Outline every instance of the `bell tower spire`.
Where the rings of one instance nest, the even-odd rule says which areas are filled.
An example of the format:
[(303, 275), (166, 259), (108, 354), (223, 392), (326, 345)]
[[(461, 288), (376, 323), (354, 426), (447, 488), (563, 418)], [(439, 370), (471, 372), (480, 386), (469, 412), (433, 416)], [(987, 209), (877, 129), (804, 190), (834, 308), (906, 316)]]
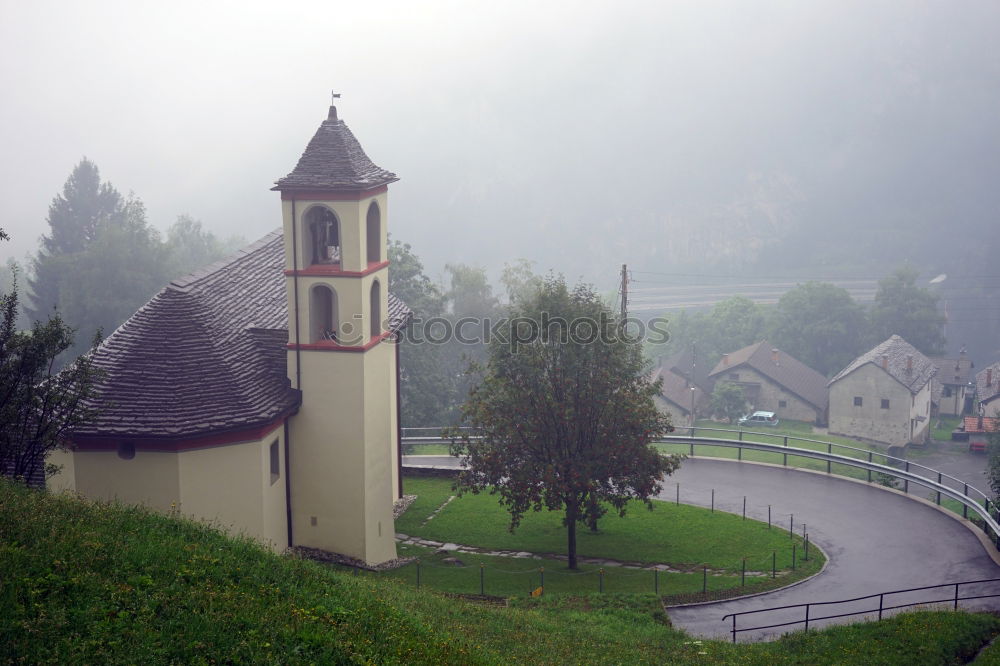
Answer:
[(274, 190), (281, 192), (285, 245), (285, 265), (289, 319), (288, 370), (292, 386), (302, 392), (302, 406), (290, 425), (291, 512), (294, 544), (336, 552), (373, 564), (396, 558), (392, 508), (399, 471), (394, 463), (398, 452), (395, 381), (396, 359), (388, 325), (387, 190), (396, 175), (372, 163), (333, 105), (291, 173), (277, 181)]

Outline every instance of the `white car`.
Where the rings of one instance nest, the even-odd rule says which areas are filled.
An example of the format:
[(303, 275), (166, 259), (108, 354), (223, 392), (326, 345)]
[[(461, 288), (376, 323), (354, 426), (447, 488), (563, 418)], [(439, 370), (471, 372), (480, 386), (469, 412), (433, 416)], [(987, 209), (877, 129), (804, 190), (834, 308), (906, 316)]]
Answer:
[(762, 411), (756, 411), (752, 414), (741, 417), (738, 421), (738, 425), (747, 425), (751, 426), (756, 425), (768, 426), (773, 427), (779, 425), (779, 420), (774, 412)]

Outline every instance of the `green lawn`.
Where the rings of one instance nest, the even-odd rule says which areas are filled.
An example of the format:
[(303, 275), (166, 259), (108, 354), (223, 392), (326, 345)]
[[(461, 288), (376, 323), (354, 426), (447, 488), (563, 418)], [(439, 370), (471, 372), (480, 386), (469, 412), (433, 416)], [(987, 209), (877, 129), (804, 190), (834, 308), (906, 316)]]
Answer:
[(932, 433), (931, 432), (932, 439), (942, 442), (951, 442), (952, 431), (956, 429), (962, 421), (961, 417), (955, 416), (941, 416), (933, 422)]
[[(604, 558), (646, 564), (666, 564), (677, 571), (655, 574), (650, 570), (605, 565), (603, 579), (604, 591), (658, 593), (677, 603), (693, 600), (706, 588), (709, 593), (697, 601), (773, 589), (813, 574), (822, 567), (826, 557), (812, 545), (806, 562), (802, 536), (790, 537), (787, 530), (719, 511), (656, 501), (652, 512), (639, 502), (630, 506), (625, 518), (610, 514), (601, 520), (598, 533), (578, 528), (578, 554), (582, 557)], [(405, 477), (405, 492), (419, 497), (396, 522), (396, 530), (407, 535), (495, 550), (564, 554), (567, 536), (559, 512), (528, 513), (514, 533), (509, 532), (509, 516), (493, 496), (486, 494), (457, 497), (429, 519), (453, 495), (448, 479)], [(568, 571), (563, 560), (515, 558), (463, 553), (436, 554), (422, 547), (400, 546), (400, 555), (420, 557), (421, 584), (450, 592), (479, 594), (481, 566), (484, 593), (503, 596), (524, 594), (541, 585), (540, 567), (545, 567), (545, 593), (583, 594), (601, 589), (600, 566), (581, 565), (579, 571)], [(416, 585), (416, 563), (388, 574)], [(456, 555), (466, 566), (458, 567), (441, 560)]]
[(1000, 630), (1000, 620), (990, 615), (946, 612), (919, 612), (886, 620), (793, 635), (772, 643), (745, 645), (695, 639), (670, 627), (656, 595), (616, 593), (514, 599), (509, 608), (486, 607), (405, 585), (395, 579), (346, 574), (316, 563), (275, 555), (248, 541), (231, 539), (209, 527), (140, 510), (27, 491), (0, 479), (0, 662), (52, 664), (78, 663), (125, 664), (213, 663), (546, 664), (820, 664), (963, 664)]
[[(796, 544), (799, 555), (803, 546), (800, 534), (790, 538), (787, 530), (726, 513), (683, 504), (653, 501), (653, 511), (638, 502), (631, 503), (624, 519), (610, 513), (601, 519), (597, 533), (585, 528), (578, 528), (578, 553), (582, 556), (615, 559), (646, 563), (667, 563), (680, 568), (691, 568), (703, 565), (718, 569), (739, 570), (743, 556), (755, 563), (770, 562), (772, 552), (777, 552), (778, 569), (791, 566), (792, 544)], [(451, 495), (449, 479), (407, 478), (404, 482), (405, 493), (418, 495), (418, 500), (397, 522), (397, 531), (439, 541), (447, 541), (494, 550), (512, 550), (536, 553), (565, 553), (566, 533), (560, 512), (541, 511), (526, 514), (516, 532), (509, 532), (509, 515), (494, 496), (467, 494), (452, 501), (430, 521), (423, 521)]]

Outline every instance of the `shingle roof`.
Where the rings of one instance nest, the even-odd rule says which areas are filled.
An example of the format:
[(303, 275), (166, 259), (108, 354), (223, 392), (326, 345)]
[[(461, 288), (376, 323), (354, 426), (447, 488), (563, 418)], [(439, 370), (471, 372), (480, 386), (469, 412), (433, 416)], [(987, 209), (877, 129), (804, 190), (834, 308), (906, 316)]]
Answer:
[[(687, 378), (667, 367), (663, 366), (654, 370), (651, 380), (662, 379), (661, 396), (678, 407), (685, 413), (690, 413), (692, 402), (692, 385)], [(696, 406), (702, 404), (706, 398), (705, 392), (699, 386), (694, 386), (694, 400)]]
[(388, 184), (399, 180), (395, 174), (375, 165), (368, 157), (346, 124), (337, 118), (335, 107), (331, 106), (328, 119), (323, 121), (291, 173), (277, 181), (272, 190), (351, 190), (368, 189)]
[[(977, 396), (981, 403), (986, 403), (995, 400), (1000, 394), (1000, 361), (984, 369), (976, 374)], [(990, 380), (990, 384), (987, 383), (987, 376)]]
[(690, 380), (700, 387), (704, 387), (708, 385), (708, 380), (709, 368), (704, 358), (702, 358), (700, 364), (695, 357), (694, 351), (689, 347), (673, 355), (662, 360), (662, 366), (685, 378)]
[(936, 380), (945, 385), (965, 385), (970, 381), (971, 375), (971, 371), (974, 367), (974, 363), (968, 358), (964, 356), (957, 359), (951, 359), (936, 357), (929, 358), (938, 368)]
[(713, 377), (722, 373), (731, 371), (736, 367), (744, 364), (752, 368), (820, 410), (825, 410), (829, 400), (826, 377), (785, 352), (778, 351), (776, 362), (773, 357), (772, 347), (766, 340), (728, 354), (728, 365), (723, 360), (718, 363), (708, 377)]
[[(892, 335), (891, 337), (857, 358), (837, 374), (829, 383), (833, 384), (868, 362), (882, 369), (883, 356), (886, 361), (886, 372), (916, 395), (937, 373), (937, 365), (898, 335)], [(908, 356), (912, 358), (912, 369), (907, 371)]]
[[(82, 436), (184, 437), (238, 429), (271, 423), (297, 405), (299, 394), (290, 387), (286, 372), (287, 312), (283, 240), (280, 231), (268, 235), (229, 258), (170, 283), (104, 341), (94, 353), (94, 363), (107, 373), (97, 390), (101, 400), (109, 403), (93, 422), (73, 433)], [(402, 328), (410, 314), (404, 303), (389, 294), (390, 329)]]

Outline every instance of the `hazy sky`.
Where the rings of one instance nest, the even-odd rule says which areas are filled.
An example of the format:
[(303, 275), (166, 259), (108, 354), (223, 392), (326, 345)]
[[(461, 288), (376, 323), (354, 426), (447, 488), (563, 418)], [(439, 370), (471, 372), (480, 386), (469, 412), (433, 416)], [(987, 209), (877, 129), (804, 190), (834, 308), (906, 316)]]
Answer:
[(389, 226), (394, 237), (411, 243), (436, 277), (449, 260), (497, 267), (518, 257), (606, 285), (623, 262), (654, 267), (707, 256), (739, 263), (776, 238), (795, 234), (813, 223), (835, 227), (843, 216), (869, 215), (878, 201), (878, 219), (908, 219), (902, 199), (947, 225), (948, 201), (978, 201), (972, 216), (996, 215), (997, 175), (1000, 2), (798, 2), (337, 2), (61, 2), (0, 0), (0, 170), (1, 224), (14, 238), (1, 252), (18, 257), (35, 250), (50, 202), (80, 158), (87, 155), (119, 190), (144, 199), (151, 222), (163, 230), (181, 214), (193, 215), (219, 234), (241, 233), (250, 241), (281, 224), (277, 193), (268, 191), (274, 180), (289, 172), (326, 112), (331, 89), (344, 94), (337, 108), (373, 160), (402, 177), (390, 190)]

